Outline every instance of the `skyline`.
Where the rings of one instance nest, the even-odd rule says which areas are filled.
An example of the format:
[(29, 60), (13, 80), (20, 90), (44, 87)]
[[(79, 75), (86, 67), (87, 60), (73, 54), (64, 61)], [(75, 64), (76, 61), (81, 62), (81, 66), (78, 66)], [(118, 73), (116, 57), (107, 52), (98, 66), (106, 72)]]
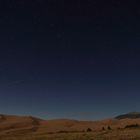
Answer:
[(61, 0), (57, 2), (54, 0), (28, 2), (19, 0), (7, 4), (5, 1), (0, 2), (0, 30), (1, 28), (0, 37), (0, 113), (38, 116), (46, 119), (63, 118), (69, 118), (85, 120), (104, 119), (102, 118), (113, 117), (119, 114), (135, 111), (140, 111), (140, 105), (139, 101), (140, 97), (140, 90), (139, 86), (140, 80), (140, 46), (139, 36), (140, 30), (140, 19), (135, 15), (139, 15), (139, 9), (131, 7), (131, 3), (122, 2), (121, 4), (118, 2), (113, 2), (109, 3), (102, 1), (82, 1), (77, 3), (73, 1), (69, 2), (65, 2)]

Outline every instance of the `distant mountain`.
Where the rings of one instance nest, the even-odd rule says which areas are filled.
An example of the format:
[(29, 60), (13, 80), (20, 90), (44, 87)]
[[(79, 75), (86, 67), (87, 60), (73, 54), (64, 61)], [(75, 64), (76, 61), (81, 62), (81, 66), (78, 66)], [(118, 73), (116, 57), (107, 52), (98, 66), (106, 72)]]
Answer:
[(140, 118), (140, 112), (132, 112), (125, 114), (117, 116), (117, 117), (114, 118), (116, 119), (120, 119), (118, 120), (123, 119), (136, 119)]

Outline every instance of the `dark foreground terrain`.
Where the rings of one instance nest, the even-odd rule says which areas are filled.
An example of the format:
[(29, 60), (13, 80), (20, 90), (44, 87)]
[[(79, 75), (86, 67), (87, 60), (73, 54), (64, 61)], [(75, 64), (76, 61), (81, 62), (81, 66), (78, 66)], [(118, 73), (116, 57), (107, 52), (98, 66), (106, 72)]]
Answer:
[(2, 136), (1, 135), (0, 140), (140, 140), (140, 129), (131, 129), (127, 130), (115, 130), (100, 132), (89, 132), (73, 133), (63, 133), (47, 134), (37, 134), (17, 135)]

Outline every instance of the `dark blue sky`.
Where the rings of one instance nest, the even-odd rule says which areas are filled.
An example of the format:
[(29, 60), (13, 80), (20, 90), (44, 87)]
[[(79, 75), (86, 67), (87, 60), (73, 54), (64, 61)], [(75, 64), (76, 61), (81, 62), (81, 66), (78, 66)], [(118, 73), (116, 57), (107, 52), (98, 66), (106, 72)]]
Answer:
[(62, 0), (59, 1), (51, 0), (30, 1), (22, 0), (13, 1), (7, 0), (0, 3), (0, 112), (2, 113), (28, 115), (34, 115), (48, 119), (59, 118), (89, 119), (90, 120), (104, 118), (132, 111), (140, 111), (140, 105), (139, 101), (140, 97), (140, 90), (139, 86), (140, 82), (140, 31), (139, 8), (136, 3), (134, 4), (128, 2), (110, 1), (106, 2), (99, 0), (94, 2), (89, 0), (85, 1), (79, 0), (67, 2)]

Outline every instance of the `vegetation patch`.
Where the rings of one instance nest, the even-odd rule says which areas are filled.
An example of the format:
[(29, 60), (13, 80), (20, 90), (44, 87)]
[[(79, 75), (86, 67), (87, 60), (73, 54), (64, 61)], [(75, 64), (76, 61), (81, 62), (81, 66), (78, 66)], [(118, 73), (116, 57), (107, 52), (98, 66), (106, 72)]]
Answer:
[(138, 124), (133, 124), (129, 125), (126, 125), (125, 128), (140, 128), (140, 125)]

